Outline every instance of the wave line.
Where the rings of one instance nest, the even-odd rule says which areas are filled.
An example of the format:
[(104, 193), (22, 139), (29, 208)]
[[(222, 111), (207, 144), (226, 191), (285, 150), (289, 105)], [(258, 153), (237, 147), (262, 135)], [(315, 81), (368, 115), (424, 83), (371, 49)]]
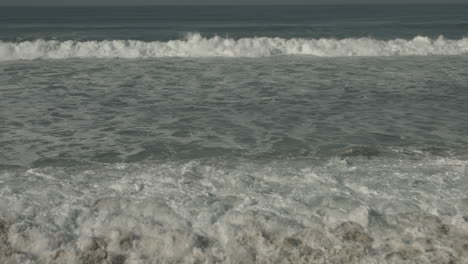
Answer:
[(216, 36), (209, 38), (204, 37), (197, 33), (187, 34), (185, 39), (166, 41), (168, 42), (157, 41), (149, 42), (134, 40), (77, 41), (70, 40), (66, 41), (40, 40), (17, 42), (0, 42), (0, 61), (15, 60), (86, 58), (122, 58), (126, 59), (172, 57), (248, 57), (252, 58), (285, 55), (305, 55), (325, 57), (374, 56), (419, 56), (442, 55), (461, 55), (468, 54), (468, 37), (457, 40), (446, 39), (442, 35), (436, 39), (420, 36), (410, 39), (378, 40), (370, 38), (351, 38), (339, 39), (327, 38), (315, 39), (293, 38), (289, 39), (281, 38), (260, 37), (235, 39)]

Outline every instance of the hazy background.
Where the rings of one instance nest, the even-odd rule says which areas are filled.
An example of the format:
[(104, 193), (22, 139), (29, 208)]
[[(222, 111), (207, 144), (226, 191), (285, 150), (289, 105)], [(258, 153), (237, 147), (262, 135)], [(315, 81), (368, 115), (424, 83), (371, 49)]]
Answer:
[(0, 5), (24, 6), (33, 5), (31, 6), (50, 5), (64, 5), (69, 6), (82, 5), (107, 5), (111, 6), (122, 5), (255, 5), (288, 4), (406, 4), (419, 4), (428, 3), (435, 4), (460, 3), (468, 4), (468, 0), (240, 0), (236, 1), (228, 0), (0, 0)]

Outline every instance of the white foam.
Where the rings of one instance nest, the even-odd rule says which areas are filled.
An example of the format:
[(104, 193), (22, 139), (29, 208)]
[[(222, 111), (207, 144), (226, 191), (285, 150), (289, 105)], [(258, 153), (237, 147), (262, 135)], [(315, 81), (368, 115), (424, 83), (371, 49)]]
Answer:
[(389, 153), (370, 157), (357, 155), (344, 158), (250, 159), (168, 161), (125, 164), (101, 164), (72, 167), (52, 167), (29, 169), (0, 169), (0, 263), (150, 263), (223, 263), (425, 263), (466, 263), (468, 255), (464, 249), (468, 235), (466, 180), (466, 159), (442, 158), (428, 154), (412, 156), (398, 155), (393, 157)]
[(43, 40), (26, 41), (17, 43), (13, 42), (0, 42), (0, 61), (11, 60), (54, 59), (79, 58), (145, 58), (178, 57), (265, 57), (279, 55), (307, 55), (324, 57), (357, 56), (404, 56), (453, 55), (468, 54), (468, 37), (456, 40), (447, 39), (441, 36), (436, 39), (420, 36), (410, 39), (378, 40), (370, 38), (353, 38), (339, 39), (327, 38), (315, 39), (293, 38), (292, 39), (263, 37), (235, 39), (216, 36), (211, 38), (206, 38), (197, 33), (187, 35), (186, 39), (163, 42), (158, 41), (148, 42), (132, 40), (80, 41), (65, 41)]

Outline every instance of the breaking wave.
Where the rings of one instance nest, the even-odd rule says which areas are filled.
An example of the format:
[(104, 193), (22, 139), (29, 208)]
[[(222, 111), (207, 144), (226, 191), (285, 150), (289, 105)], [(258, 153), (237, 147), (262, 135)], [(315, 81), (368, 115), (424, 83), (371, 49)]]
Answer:
[(207, 38), (197, 33), (188, 35), (185, 39), (164, 42), (158, 41), (149, 42), (134, 40), (79, 41), (72, 41), (39, 40), (19, 42), (0, 42), (0, 60), (64, 59), (69, 58), (126, 58), (131, 59), (140, 58), (177, 57), (265, 57), (279, 55), (308, 55), (325, 57), (356, 56), (417, 56), (440, 55), (460, 55), (468, 53), (468, 38), (453, 40), (447, 39), (441, 36), (436, 39), (418, 36), (410, 40), (401, 39), (387, 40), (378, 40), (370, 38), (322, 39), (312, 39), (294, 38), (290, 39), (263, 37), (233, 39), (216, 36)]

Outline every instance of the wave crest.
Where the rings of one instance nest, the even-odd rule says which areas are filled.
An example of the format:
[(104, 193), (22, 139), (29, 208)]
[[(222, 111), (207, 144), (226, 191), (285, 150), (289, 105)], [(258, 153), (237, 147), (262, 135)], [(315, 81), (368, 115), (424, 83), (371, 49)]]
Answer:
[(308, 55), (324, 57), (377, 56), (415, 56), (442, 55), (462, 55), (468, 53), (468, 38), (453, 40), (447, 39), (442, 36), (436, 39), (418, 36), (410, 40), (401, 39), (387, 40), (378, 40), (370, 38), (356, 38), (336, 39), (330, 38), (312, 39), (294, 38), (290, 39), (262, 37), (234, 39), (216, 36), (209, 39), (196, 33), (187, 35), (186, 39), (163, 42), (159, 41), (147, 42), (135, 40), (78, 41), (71, 40), (67, 41), (43, 40), (26, 41), (17, 43), (13, 42), (0, 42), (0, 60), (64, 59), (69, 58), (128, 58), (189, 57), (265, 57), (279, 55)]

